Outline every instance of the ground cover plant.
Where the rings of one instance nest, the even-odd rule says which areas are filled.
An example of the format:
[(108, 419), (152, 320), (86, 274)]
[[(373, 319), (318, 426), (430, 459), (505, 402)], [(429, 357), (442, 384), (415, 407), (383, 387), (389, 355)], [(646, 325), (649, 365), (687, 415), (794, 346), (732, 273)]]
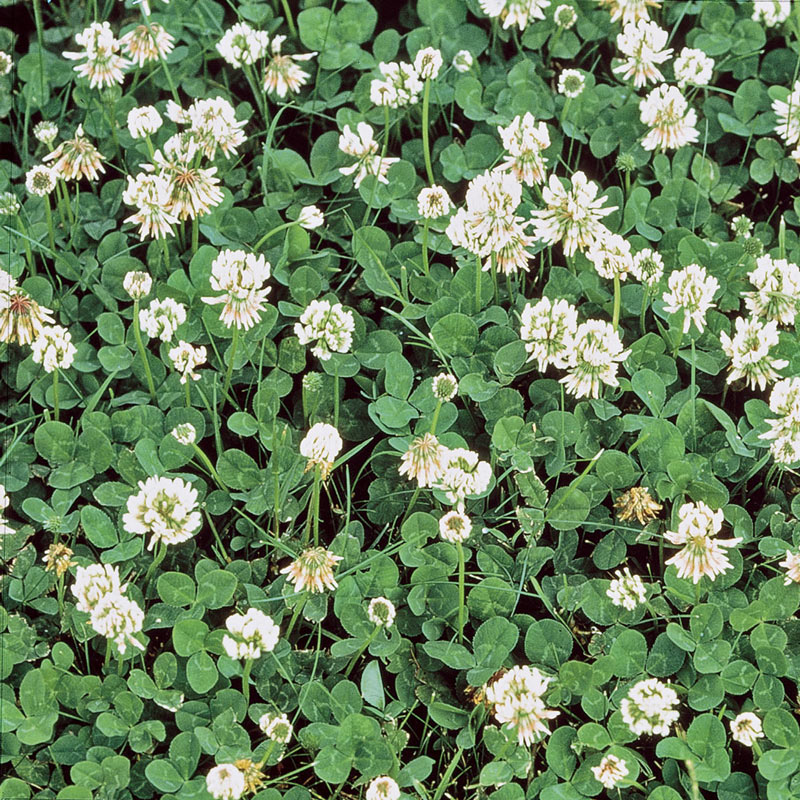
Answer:
[(394, 5), (366, 0), (3, 2), (0, 36), (0, 347), (3, 415), (0, 485), (0, 798), (4, 800), (443, 798), (578, 800), (605, 795), (656, 800), (789, 800), (800, 795), (800, 551), (800, 347), (800, 208), (794, 193), (800, 160), (800, 7), (784, 0), (414, 0)]

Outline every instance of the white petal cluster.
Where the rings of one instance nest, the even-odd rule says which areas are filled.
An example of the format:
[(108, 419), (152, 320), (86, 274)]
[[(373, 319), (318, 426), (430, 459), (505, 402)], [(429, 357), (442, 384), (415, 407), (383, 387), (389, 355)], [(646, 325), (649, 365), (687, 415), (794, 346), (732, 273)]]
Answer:
[(90, 615), (90, 624), (96, 632), (114, 641), (120, 654), (124, 654), (129, 643), (143, 651), (144, 647), (133, 635), (142, 630), (144, 614), (139, 605), (125, 596), (127, 584), (121, 584), (117, 567), (106, 564), (93, 564), (86, 568), (79, 566), (76, 573), (76, 578), (71, 590), (77, 601), (77, 609)]
[(753, 13), (751, 18), (755, 21), (763, 21), (766, 27), (774, 27), (784, 22), (789, 16), (791, 12), (792, 6), (791, 0), (753, 0), (754, 6)]
[(37, 140), (47, 145), (51, 145), (54, 142), (58, 135), (59, 129), (57, 124), (48, 120), (43, 120), (34, 127), (34, 135)]
[(283, 744), (287, 744), (291, 739), (293, 731), (293, 727), (286, 714), (276, 714), (266, 713), (260, 717), (258, 724), (263, 733), (271, 740)]
[(366, 800), (399, 800), (400, 796), (400, 789), (396, 781), (392, 778), (388, 776), (380, 776), (373, 779), (367, 789), (366, 794)]
[(229, 616), (225, 623), (229, 633), (223, 634), (222, 643), (226, 653), (231, 659), (256, 659), (264, 652), (271, 652), (275, 647), (279, 639), (279, 628), (269, 616), (255, 608), (250, 608), (244, 615), (236, 614)]
[(452, 65), (455, 70), (460, 73), (464, 73), (469, 72), (474, 62), (474, 59), (470, 51), (465, 49), (457, 52), (453, 58)]
[(489, 463), (481, 460), (478, 454), (464, 448), (458, 448), (450, 449), (446, 448), (441, 460), (442, 470), (431, 487), (444, 491), (451, 503), (455, 504), (457, 510), (462, 511), (465, 499), (470, 496), (480, 495), (488, 489), (492, 476), (492, 471)]
[(542, 297), (536, 304), (526, 303), (521, 315), (520, 336), (529, 355), (528, 361), (537, 360), (539, 371), (544, 372), (551, 363), (559, 369), (567, 369), (574, 349), (574, 338), (577, 331), (577, 309), (564, 299), (551, 300), (547, 297)]
[(649, 20), (648, 7), (660, 7), (662, 0), (595, 0), (599, 5), (608, 6), (610, 13), (610, 18), (612, 22), (620, 21), (623, 25), (635, 23), (641, 20)]
[(615, 387), (619, 385), (617, 374), (619, 364), (624, 362), (630, 354), (630, 350), (625, 350), (619, 334), (610, 323), (600, 320), (589, 320), (579, 325), (574, 336), (574, 346), (570, 355), (567, 375), (559, 380), (564, 383), (567, 392), (579, 398), (587, 396), (598, 399), (601, 383)]
[(15, 532), (13, 528), (8, 523), (3, 513), (10, 503), (10, 501), (4, 485), (0, 484), (0, 535), (9, 535)]
[(646, 248), (634, 254), (630, 269), (631, 274), (638, 280), (647, 286), (652, 287), (656, 285), (662, 276), (664, 271), (664, 264), (661, 255), (649, 248)]
[(638, 89), (650, 82), (664, 81), (664, 77), (657, 66), (671, 57), (673, 50), (665, 47), (669, 34), (654, 22), (642, 20), (624, 25), (623, 32), (617, 35), (617, 47), (626, 58), (611, 70), (625, 80), (633, 79), (634, 87)]
[(563, 4), (556, 7), (553, 16), (554, 21), (559, 28), (566, 30), (572, 28), (577, 20), (577, 13), (573, 7), (567, 4)]
[(508, 154), (498, 169), (509, 170), (523, 183), (529, 186), (541, 184), (545, 182), (547, 160), (541, 153), (550, 146), (551, 142), (547, 125), (543, 122), (536, 123), (534, 117), (529, 111), (524, 114), (516, 116), (508, 126), (498, 128), (504, 147)]
[(752, 747), (756, 740), (764, 736), (761, 719), (755, 714), (751, 712), (742, 712), (734, 719), (730, 721), (730, 729), (733, 740), (738, 742), (748, 747)]
[(53, 169), (42, 164), (34, 166), (26, 174), (26, 189), (32, 194), (43, 197), (49, 195), (56, 188), (57, 177)]
[(339, 139), (339, 149), (346, 154), (356, 158), (356, 163), (347, 167), (340, 167), (339, 172), (344, 175), (356, 174), (354, 181), (355, 189), (359, 187), (364, 178), (368, 175), (376, 176), (379, 182), (388, 184), (387, 172), (392, 165), (398, 162), (398, 158), (381, 157), (378, 144), (374, 137), (372, 127), (363, 121), (357, 124), (357, 133), (353, 132), (349, 125), (345, 125)]
[(192, 424), (187, 422), (179, 424), (172, 429), (171, 434), (179, 443), (188, 446), (196, 442), (197, 431)]
[(226, 31), (221, 40), (216, 44), (216, 48), (221, 57), (234, 67), (240, 67), (245, 64), (250, 65), (254, 63), (266, 54), (269, 41), (269, 36), (267, 32), (255, 30), (245, 22), (240, 22), (235, 24)]
[(625, 567), (623, 571), (618, 570), (615, 572), (616, 578), (612, 580), (606, 594), (611, 600), (614, 605), (632, 611), (640, 604), (646, 602), (646, 589), (640, 576), (632, 575), (629, 568)]
[(769, 405), (771, 411), (778, 416), (774, 418), (765, 420), (770, 426), (770, 430), (760, 435), (761, 440), (771, 441), (770, 451), (777, 462), (783, 464), (793, 464), (800, 460), (800, 378), (794, 377), (778, 381), (773, 388), (770, 396)]
[(727, 380), (729, 384), (740, 378), (745, 378), (750, 388), (758, 387), (763, 391), (767, 384), (779, 378), (777, 371), (784, 368), (790, 363), (786, 360), (773, 358), (769, 353), (770, 349), (778, 344), (777, 321), (763, 322), (757, 317), (743, 318), (738, 316), (735, 320), (735, 332), (732, 338), (723, 330), (720, 334), (720, 340), (723, 351), (731, 360)]
[(378, 597), (372, 599), (368, 605), (367, 614), (369, 620), (375, 625), (381, 627), (391, 627), (396, 617), (396, 610), (394, 605), (391, 601), (384, 597)]
[(458, 382), (455, 377), (447, 373), (439, 373), (432, 379), (432, 393), (437, 400), (441, 402), (448, 402), (456, 396), (458, 389)]
[(436, 219), (446, 215), (452, 210), (453, 204), (446, 190), (442, 187), (434, 184), (430, 187), (426, 187), (420, 190), (417, 199), (418, 214), (425, 219)]
[(65, 328), (59, 325), (45, 326), (39, 331), (37, 338), (31, 344), (33, 361), (42, 364), (45, 371), (50, 374), (56, 369), (68, 369), (72, 364), (77, 350), (71, 341), (71, 333)]
[(134, 177), (127, 175), (127, 186), (123, 193), (123, 201), (128, 205), (138, 207), (136, 212), (123, 221), (139, 224), (140, 241), (147, 237), (162, 239), (174, 235), (174, 226), (178, 221), (177, 215), (170, 210), (172, 187), (171, 183), (164, 175), (141, 172)]
[(441, 517), (439, 521), (439, 529), (440, 535), (443, 540), (452, 544), (462, 543), (468, 539), (472, 530), (472, 523), (468, 516), (462, 512), (457, 510), (452, 510)]
[(676, 566), (679, 578), (691, 578), (696, 585), (704, 575), (712, 580), (732, 567), (724, 549), (736, 546), (743, 540), (739, 537), (725, 540), (716, 539), (724, 519), (722, 510), (714, 511), (702, 501), (684, 503), (678, 511), (679, 519), (678, 532), (668, 531), (664, 534), (665, 539), (675, 545), (683, 545), (682, 549), (675, 555), (664, 562)]
[(586, 255), (592, 263), (600, 276), (610, 280), (616, 277), (621, 280), (625, 280), (633, 265), (630, 243), (620, 235), (606, 231), (602, 236), (595, 239), (588, 249)]
[(282, 99), (290, 93), (298, 93), (302, 87), (310, 79), (310, 74), (300, 67), (300, 63), (310, 60), (317, 55), (316, 51), (305, 54), (285, 54), (281, 52), (282, 46), (287, 37), (283, 35), (278, 35), (273, 37), (270, 47), (271, 57), (264, 71), (263, 78), (263, 83), (265, 91), (270, 94), (275, 94)]
[(668, 281), (669, 292), (663, 293), (664, 309), (671, 313), (677, 313), (682, 309), (684, 314), (683, 323), (683, 334), (687, 333), (693, 321), (700, 333), (704, 330), (706, 312), (715, 305), (712, 301), (713, 296), (719, 287), (717, 279), (707, 273), (705, 268), (697, 264), (691, 264), (683, 269), (673, 271), (670, 275)]
[[(139, 24), (122, 36), (119, 41), (124, 51), (131, 61), (142, 68), (146, 63), (162, 60), (174, 50), (175, 38), (158, 23), (151, 20), (146, 24)], [(147, 8), (147, 0), (142, 0), (142, 8)]]
[(792, 583), (800, 583), (800, 552), (794, 553), (787, 549), (784, 561), (779, 562), (779, 566), (784, 567), (786, 574), (784, 577), (784, 584), (789, 585)]
[(647, 150), (658, 150), (676, 149), (697, 142), (699, 138), (699, 132), (696, 127), (697, 119), (697, 111), (688, 108), (688, 103), (677, 86), (661, 84), (639, 102), (640, 118), (643, 123), (650, 126), (650, 130), (642, 141), (642, 147)]
[(307, 230), (312, 230), (324, 225), (324, 217), (320, 209), (315, 205), (310, 205), (302, 208), (297, 221), (300, 226)]
[(246, 121), (237, 120), (235, 110), (229, 101), (222, 97), (196, 99), (182, 115), (178, 113), (179, 109), (173, 101), (168, 102), (168, 112), (173, 120), (189, 124), (188, 133), (197, 144), (198, 148), (209, 159), (213, 158), (219, 146), (226, 158), (236, 154), (238, 148), (246, 139), (243, 129)]
[(534, 19), (545, 20), (544, 10), (550, 6), (550, 0), (479, 0), (482, 11), (490, 18), (499, 18), (503, 23), (503, 28), (507, 29), (514, 25), (518, 26), (520, 30), (524, 31), (530, 20)]
[(543, 697), (552, 678), (543, 675), (537, 668), (525, 665), (514, 667), (486, 687), (486, 700), (494, 705), (493, 712), (497, 720), (502, 724), (508, 725), (516, 734), (520, 745), (528, 747), (550, 733), (545, 721), (555, 717), (561, 712), (546, 708)]
[(650, 734), (664, 736), (668, 735), (670, 726), (679, 719), (679, 713), (675, 708), (679, 702), (677, 692), (654, 677), (639, 682), (632, 687), (625, 698), (621, 701), (620, 710), (623, 720), (635, 735)]
[(756, 291), (744, 294), (746, 307), (756, 316), (775, 321), (779, 324), (789, 326), (794, 324), (800, 299), (800, 267), (783, 259), (775, 259), (766, 254), (756, 259), (757, 268), (748, 274), (749, 281), (756, 287)]
[(611, 754), (607, 754), (601, 761), (599, 765), (595, 767), (590, 768), (596, 780), (602, 784), (608, 790), (615, 788), (619, 783), (623, 779), (629, 774), (625, 761)]
[(116, 39), (107, 21), (102, 23), (94, 22), (75, 36), (76, 42), (85, 49), (79, 52), (62, 52), (63, 57), (73, 60), (87, 59), (85, 63), (77, 65), (73, 68), (81, 77), (88, 78), (91, 88), (99, 88), (121, 84), (124, 80), (124, 70), (131, 66), (130, 62), (118, 54), (121, 42)]
[(600, 220), (617, 209), (615, 207), (603, 205), (605, 200), (597, 197), (599, 186), (594, 182), (589, 180), (582, 171), (573, 174), (567, 189), (555, 175), (551, 175), (548, 184), (542, 188), (543, 199), (547, 207), (543, 210), (533, 211), (534, 237), (550, 245), (563, 241), (564, 253), (571, 257), (577, 249), (584, 250), (593, 244), (598, 237), (605, 235), (606, 229)]
[(176, 330), (186, 319), (186, 309), (184, 305), (169, 297), (162, 300), (153, 300), (148, 308), (139, 310), (139, 322), (141, 329), (147, 333), (151, 338), (157, 337), (166, 342), (171, 341)]
[(565, 95), (568, 99), (573, 99), (581, 95), (585, 88), (586, 82), (585, 77), (581, 71), (574, 69), (565, 69), (560, 73), (557, 85), (557, 89), (559, 93)]
[(245, 793), (245, 775), (233, 764), (221, 764), (211, 769), (206, 777), (206, 789), (216, 800), (238, 800)]
[(302, 345), (313, 344), (311, 352), (322, 360), (329, 360), (333, 352), (347, 353), (352, 345), (352, 336), (355, 326), (354, 314), (339, 303), (332, 304), (326, 300), (312, 300), (294, 327), (294, 332)]
[(338, 585), (333, 575), (333, 570), (343, 557), (336, 555), (322, 547), (312, 547), (304, 551), (292, 562), (286, 567), (280, 570), (280, 574), (287, 574), (287, 580), (294, 585), (296, 592), (306, 590), (312, 593), (321, 593), (327, 589), (332, 590), (336, 589)]
[(711, 81), (715, 64), (714, 59), (707, 55), (700, 49), (684, 47), (676, 58), (673, 66), (677, 84), (682, 90), (686, 85), (707, 86)]
[(151, 105), (136, 107), (130, 110), (127, 116), (127, 123), (130, 134), (135, 139), (143, 138), (147, 135), (155, 133), (160, 128), (163, 123), (163, 119), (157, 109)]
[(148, 273), (141, 271), (132, 271), (125, 274), (123, 281), (123, 287), (130, 297), (134, 300), (140, 300), (148, 295), (152, 287), (152, 278)]
[(192, 380), (196, 381), (200, 379), (200, 375), (194, 371), (199, 366), (205, 363), (207, 358), (207, 352), (204, 346), (196, 347), (183, 340), (179, 340), (178, 345), (170, 350), (168, 354), (173, 366), (181, 375), (180, 380), (181, 384), (186, 384), (188, 380)]
[(129, 497), (127, 501), (127, 512), (122, 519), (125, 530), (135, 534), (152, 533), (147, 549), (152, 550), (157, 542), (161, 541), (166, 545), (177, 544), (188, 540), (197, 532), (202, 522), (200, 513), (197, 509), (197, 490), (180, 478), (151, 477), (138, 483), (140, 492)]
[(405, 62), (379, 62), (379, 69), (383, 78), (372, 80), (370, 87), (370, 101), (376, 105), (397, 108), (415, 104), (419, 101), (419, 96), (425, 86), (413, 65)]
[(437, 49), (432, 47), (427, 47), (419, 50), (416, 55), (414, 61), (414, 68), (420, 80), (432, 80), (437, 77), (443, 64), (443, 60), (441, 52)]
[(420, 488), (432, 487), (439, 479), (443, 472), (445, 456), (448, 451), (444, 446), (440, 444), (436, 436), (430, 433), (426, 433), (422, 436), (414, 439), (401, 459), (401, 464), (398, 471), (400, 475), (407, 475), (409, 480), (417, 480)]
[(322, 470), (323, 479), (327, 477), (337, 456), (341, 452), (343, 441), (336, 428), (329, 424), (320, 422), (315, 424), (308, 432), (301, 442), (299, 448), (301, 455), (308, 459), (307, 470), (319, 465)]
[(483, 270), (490, 270), (493, 256), (497, 270), (506, 274), (529, 269), (528, 261), (531, 256), (526, 248), (533, 244), (533, 238), (524, 232), (528, 223), (514, 213), (522, 200), (522, 185), (516, 175), (499, 169), (480, 174), (470, 182), (466, 195), (466, 206), (458, 209), (451, 219), (445, 232), (451, 242), (484, 259)]
[(271, 287), (262, 288), (264, 283), (271, 275), (271, 267), (263, 255), (257, 255), (240, 250), (225, 249), (212, 261), (210, 283), (212, 290), (224, 293), (218, 296), (202, 297), (203, 301), (211, 305), (222, 304), (220, 319), (227, 327), (248, 330), (260, 320), (260, 312), (264, 309), (267, 295), (271, 292)]

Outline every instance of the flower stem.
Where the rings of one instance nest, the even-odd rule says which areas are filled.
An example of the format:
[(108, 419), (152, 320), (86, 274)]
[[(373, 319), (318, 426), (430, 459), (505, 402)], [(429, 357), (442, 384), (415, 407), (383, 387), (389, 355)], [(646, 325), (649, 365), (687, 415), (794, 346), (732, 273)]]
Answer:
[(320, 495), (321, 471), (320, 467), (316, 465), (315, 470), (312, 499), (312, 507), (311, 518), (313, 529), (314, 546), (319, 547), (319, 517)]
[(303, 596), (297, 603), (295, 607), (284, 637), (287, 641), (295, 625), (308, 596), (306, 591)]
[(134, 300), (133, 315), (133, 325), (135, 338), (137, 343), (137, 347), (144, 367), (148, 388), (151, 397), (155, 402), (156, 398), (155, 388), (152, 375), (147, 357), (146, 351), (143, 344), (139, 327), (139, 299)]
[(268, 125), (267, 114), (265, 107), (265, 99), (263, 89), (259, 90), (258, 84), (256, 82), (251, 65), (247, 64), (243, 64), (243, 70), (251, 90), (255, 98), (261, 115), (266, 125)]
[(288, 228), (299, 224), (297, 220), (284, 223), (276, 227), (264, 234), (260, 240), (254, 245), (253, 250), (258, 251), (263, 244), (273, 235)]
[(615, 274), (613, 279), (614, 283), (614, 299), (613, 308), (612, 325), (615, 332), (618, 332), (621, 302), (621, 288), (619, 275)]
[(641, 335), (644, 336), (645, 334), (645, 321), (647, 306), (649, 299), (649, 286), (644, 286), (641, 306), (640, 317), (640, 327)]
[(53, 391), (54, 413), (54, 418), (57, 422), (59, 419), (59, 406), (58, 383), (58, 368), (53, 369)]
[(426, 78), (424, 86), (423, 96), (422, 117), (422, 134), (423, 150), (426, 172), (429, 184), (433, 185), (435, 181), (432, 169), (430, 153), (429, 132), (429, 106), (430, 84), (430, 78)]
[(475, 264), (476, 272), (475, 287), (474, 310), (476, 314), (480, 312), (482, 303), (481, 302), (481, 283), (482, 267), (480, 257), (476, 255), (475, 258)]
[(249, 705), (250, 679), (250, 675), (254, 659), (247, 657), (242, 674), (242, 694), (244, 695), (246, 703)]
[(357, 652), (352, 656), (350, 661), (343, 674), (344, 679), (348, 677), (358, 660), (363, 654), (374, 640), (381, 628), (381, 626), (376, 626), (370, 634), (365, 640)]
[(219, 475), (209, 458), (199, 447), (195, 442), (192, 446), (218, 486), (224, 491), (229, 491), (229, 489)]
[(458, 637), (459, 643), (463, 643), (463, 636), (465, 604), (465, 560), (463, 546), (462, 542), (456, 542), (456, 546), (458, 555), (458, 583), (459, 595), (458, 618)]
[(692, 358), (690, 370), (690, 382), (691, 380), (690, 398), (692, 413), (692, 425), (693, 449), (696, 453), (697, 447), (696, 420), (695, 386), (696, 376), (695, 351), (695, 341), (693, 337), (691, 340), (691, 354)]
[(50, 247), (53, 253), (53, 257), (56, 258), (57, 254), (56, 254), (54, 230), (54, 226), (50, 204), (49, 195), (44, 195), (44, 202), (48, 227), (49, 241)]
[(193, 256), (197, 251), (199, 243), (199, 223), (196, 215), (192, 220), (192, 235), (191, 252)]
[(239, 327), (234, 327), (233, 338), (229, 354), (228, 364), (226, 372), (225, 381), (222, 394), (224, 398), (228, 393), (231, 383), (232, 372), (239, 338)]
[(185, 395), (186, 407), (189, 408), (191, 407), (191, 398), (190, 379), (187, 379), (185, 385), (184, 383), (185, 389)]
[(36, 265), (30, 245), (30, 242), (27, 233), (27, 229), (18, 214), (17, 219), (17, 227), (22, 239), (29, 270), (32, 276), (36, 276), (37, 272)]
[(180, 106), (180, 99), (168, 65), (158, 46), (156, 37), (152, 30), (150, 22), (149, 15), (146, 11), (146, 7), (144, 3), (140, 3), (139, 5), (154, 48), (158, 54), (158, 58), (172, 95), (174, 101)]
[(170, 261), (168, 245), (166, 239), (167, 238), (161, 238), (161, 243), (164, 265), (167, 277), (169, 276), (170, 270)]
[(146, 573), (144, 581), (146, 586), (148, 585), (155, 571), (165, 558), (166, 554), (167, 546), (163, 541), (159, 541), (154, 558)]
[(426, 276), (429, 272), (428, 239), (429, 229), (429, 221), (427, 217), (425, 217), (423, 225), (422, 259), (424, 273)]
[(293, 18), (290, 7), (287, 0), (281, 0), (282, 5), (284, 10), (288, 27), (292, 36), (295, 37), (297, 36), (297, 30)]
[(338, 429), (340, 398), (340, 385), (338, 373), (338, 362), (336, 362), (334, 366), (334, 426)]

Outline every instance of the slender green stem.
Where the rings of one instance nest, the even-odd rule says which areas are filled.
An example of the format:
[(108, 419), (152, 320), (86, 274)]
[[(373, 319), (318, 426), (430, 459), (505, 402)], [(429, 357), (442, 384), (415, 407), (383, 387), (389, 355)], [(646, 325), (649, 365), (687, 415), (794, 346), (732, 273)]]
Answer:
[(482, 304), (481, 292), (482, 280), (481, 282), (482, 274), (482, 265), (479, 256), (475, 255), (475, 272), (476, 270), (475, 285), (474, 310), (476, 314), (480, 312)]
[(306, 591), (298, 601), (293, 611), (293, 613), (288, 626), (284, 635), (284, 639), (288, 640), (291, 633), (295, 625), (308, 596)]
[(265, 766), (274, 750), (277, 743), (275, 740), (271, 740), (261, 760), (255, 765), (257, 770), (261, 770)]
[(273, 474), (274, 488), (274, 497), (273, 501), (274, 509), (274, 535), (277, 541), (279, 537), (280, 527), (280, 516), (279, 512), (280, 502), (280, 481), (279, 483), (280, 468), (278, 458), (278, 447), (275, 442), (275, 420), (273, 417), (272, 454), (270, 460)]
[(206, 511), (206, 518), (212, 531), (214, 537), (223, 559), (227, 563), (231, 563), (231, 559), (223, 543), (211, 516)]
[(284, 223), (276, 227), (264, 234), (260, 240), (254, 245), (253, 250), (258, 251), (263, 244), (272, 236), (277, 233), (293, 226), (299, 224), (297, 220)]
[[(314, 480), (312, 494), (312, 503), (308, 520), (313, 528), (313, 539), (315, 548), (319, 546), (319, 517), (320, 495), (321, 473), (321, 468), (318, 464), (315, 468)], [(309, 526), (307, 523), (305, 540), (308, 540)]]
[(154, 47), (157, 52), (160, 63), (172, 95), (174, 101), (180, 106), (180, 99), (168, 65), (158, 46), (156, 37), (152, 30), (149, 15), (146, 10), (146, 5), (140, 2), (139, 7), (142, 13), (144, 19), (144, 23), (148, 30)]
[(191, 407), (191, 392), (190, 385), (191, 381), (188, 377), (184, 385), (185, 387), (185, 397), (186, 407), (189, 408)]
[(384, 131), (383, 144), (378, 164), (377, 173), (373, 182), (369, 200), (361, 224), (362, 228), (366, 224), (371, 210), (376, 188), (379, 181), (378, 179), (381, 173), (383, 161), (388, 150), (388, 145), (390, 128), (389, 109), (389, 105), (384, 105)]
[(234, 327), (232, 344), (229, 352), (229, 356), (224, 385), (222, 394), (224, 399), (227, 395), (231, 384), (232, 371), (237, 349), (240, 331), (238, 327)]
[(493, 284), (494, 300), (495, 305), (499, 305), (499, 289), (496, 264), (496, 255), (493, 251), (490, 258), (491, 259), (490, 270)]
[(158, 541), (157, 548), (152, 562), (146, 573), (144, 581), (146, 586), (148, 585), (154, 572), (162, 562), (166, 556), (167, 546), (163, 541)]
[(44, 29), (42, 17), (40, 0), (33, 0), (34, 13), (37, 37), (40, 78), (40, 87), (41, 95), (40, 102), (43, 107), (47, 99), (45, 96), (45, 70), (43, 56), (44, 51), (43, 32)]
[(463, 643), (463, 632), (465, 617), (465, 559), (464, 554), (463, 545), (459, 540), (456, 545), (458, 556), (458, 585), (459, 595), (458, 618), (458, 639), (459, 643)]
[(250, 682), (250, 675), (254, 660), (253, 658), (247, 658), (244, 667), (242, 675), (242, 692), (245, 698), (246, 704), (249, 704)]
[(59, 405), (58, 382), (58, 368), (53, 369), (53, 392), (54, 414), (54, 418), (57, 422), (59, 419)]
[(254, 96), (263, 120), (268, 127), (269, 122), (266, 107), (265, 95), (263, 89), (263, 83), (260, 87), (256, 82), (251, 65), (247, 64), (243, 64), (243, 70), (251, 90)]
[(424, 274), (429, 274), (428, 238), (429, 232), (429, 221), (426, 216), (423, 223), (422, 259)]
[(649, 299), (649, 286), (643, 286), (643, 291), (640, 315), (640, 332), (643, 337), (645, 334), (645, 321), (647, 306)]
[(211, 475), (214, 480), (221, 489), (225, 491), (229, 490), (227, 486), (221, 478), (209, 458), (199, 447), (195, 442), (192, 446), (202, 462)]
[(168, 277), (170, 273), (170, 261), (168, 244), (165, 237), (160, 239), (165, 272)]
[(148, 389), (152, 399), (156, 401), (156, 394), (152, 375), (147, 357), (147, 354), (142, 341), (139, 323), (139, 299), (134, 300), (133, 315), (133, 325), (135, 338), (137, 343), (137, 347), (144, 367)]
[(376, 637), (382, 626), (376, 626), (373, 630), (356, 653), (352, 656), (343, 674), (344, 679), (348, 677), (358, 660), (363, 654)]
[(691, 351), (690, 382), (691, 380), (690, 398), (692, 414), (692, 425), (693, 449), (696, 453), (697, 447), (696, 416), (695, 388), (696, 374), (695, 351), (695, 341), (692, 337), (691, 344)]
[[(57, 191), (60, 190), (63, 198), (68, 224), (71, 227), (75, 225), (75, 217), (72, 208), (68, 190), (65, 182), (59, 180), (57, 184)], [(59, 205), (60, 207), (60, 200)]]
[(620, 279), (618, 274), (615, 274), (613, 279), (614, 285), (614, 297), (613, 308), (612, 325), (616, 333), (618, 330), (621, 302), (621, 292)]
[(26, 227), (18, 214), (16, 218), (17, 227), (22, 239), (29, 270), (34, 277), (37, 273), (36, 263), (30, 246), (30, 243)]
[(149, 133), (145, 133), (145, 140), (146, 144), (151, 160), (154, 159), (155, 152), (153, 144)]
[(431, 427), (429, 432), (433, 435), (435, 435), (438, 420), (443, 403), (440, 399), (437, 403), (432, 420)]
[(43, 199), (44, 201), (49, 238), (50, 249), (52, 250), (54, 259), (57, 256), (56, 251), (55, 243), (54, 226), (50, 204), (50, 200), (48, 195), (45, 195)]
[(340, 383), (338, 373), (338, 360), (334, 366), (334, 427), (338, 429), (340, 401)]
[(297, 31), (288, 1), (289, 0), (281, 0), (288, 27), (292, 36), (295, 37), (297, 36)]
[(191, 252), (193, 256), (197, 252), (199, 243), (199, 224), (198, 219), (195, 215), (192, 220), (192, 233)]
[(430, 79), (426, 77), (423, 93), (422, 120), (422, 134), (423, 150), (426, 172), (429, 184), (433, 185), (435, 181), (432, 168), (430, 152), (429, 131), (429, 111)]

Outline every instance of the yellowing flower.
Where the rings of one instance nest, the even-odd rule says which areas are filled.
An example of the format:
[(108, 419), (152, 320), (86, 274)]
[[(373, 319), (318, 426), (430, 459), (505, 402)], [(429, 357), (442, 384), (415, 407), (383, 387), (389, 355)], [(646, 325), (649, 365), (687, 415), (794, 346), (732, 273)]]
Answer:
[(39, 335), (46, 323), (54, 323), (51, 310), (38, 304), (26, 291), (16, 285), (15, 281), (5, 283), (9, 288), (5, 289), (0, 287), (0, 342), (16, 342), (21, 345), (31, 344)]
[(281, 54), (281, 47), (287, 36), (279, 35), (272, 38), (271, 49), (272, 56), (265, 69), (263, 77), (264, 90), (283, 99), (289, 92), (297, 94), (309, 78), (310, 74), (306, 72), (298, 64), (311, 59), (318, 54), (314, 52), (303, 54)]
[(629, 774), (625, 761), (611, 754), (607, 754), (602, 760), (599, 765), (595, 767), (590, 768), (596, 780), (602, 784), (607, 789), (612, 789), (618, 785), (622, 779)]
[[(75, 562), (72, 561), (73, 551), (67, 546), (62, 543), (54, 543), (49, 546), (43, 558), (45, 565), (45, 571), (55, 571), (57, 577), (64, 575), (71, 566), (75, 566)], [(0, 518), (0, 525), (2, 521)]]
[(663, 506), (655, 501), (650, 495), (647, 487), (633, 487), (617, 498), (614, 503), (614, 507), (619, 509), (618, 516), (620, 520), (626, 521), (635, 517), (643, 526), (655, 518)]
[(294, 585), (296, 591), (300, 592), (306, 589), (311, 593), (322, 593), (325, 589), (334, 590), (338, 585), (333, 576), (333, 569), (338, 561), (343, 559), (322, 547), (314, 547), (304, 551), (298, 558), (279, 572), (289, 575), (287, 580)]
[(402, 458), (399, 470), (399, 475), (407, 475), (409, 480), (417, 480), (420, 488), (430, 487), (437, 481), (443, 469), (443, 459), (446, 449), (439, 442), (435, 435), (427, 433), (420, 437), (415, 438)]
[(90, 180), (98, 180), (99, 174), (105, 172), (100, 154), (96, 147), (84, 137), (82, 123), (77, 129), (74, 138), (63, 142), (54, 150), (43, 158), (44, 162), (55, 161), (52, 168), (57, 176), (65, 180), (77, 180), (84, 177)]
[(642, 147), (647, 150), (658, 150), (676, 149), (698, 141), (700, 133), (696, 127), (697, 119), (696, 110), (688, 108), (688, 103), (676, 86), (662, 84), (650, 92), (639, 104), (641, 122), (650, 126), (650, 130), (642, 141)]

